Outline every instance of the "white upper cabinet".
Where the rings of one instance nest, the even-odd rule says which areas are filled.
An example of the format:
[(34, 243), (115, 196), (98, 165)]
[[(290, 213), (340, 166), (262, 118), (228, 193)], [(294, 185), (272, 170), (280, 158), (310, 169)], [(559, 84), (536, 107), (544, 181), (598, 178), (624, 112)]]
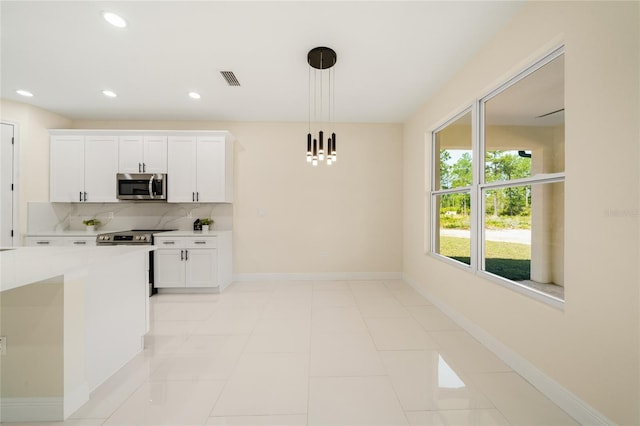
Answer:
[(233, 168), (232, 145), (228, 137), (224, 136), (183, 136), (169, 137), (168, 144), (168, 202), (232, 202), (233, 184)]
[(117, 202), (115, 182), (118, 164), (118, 152), (117, 137), (109, 136), (56, 135), (51, 137), (50, 158), (50, 201), (55, 202)]
[(168, 167), (167, 186), (168, 202), (196, 202), (196, 171), (197, 151), (196, 136), (177, 136), (168, 138)]
[(119, 136), (119, 164), (118, 169), (120, 173), (167, 173), (167, 136)]
[(226, 131), (139, 130), (112, 130), (52, 129), (50, 133), (50, 202), (118, 202), (116, 177), (117, 173), (167, 173), (167, 201), (179, 203), (231, 203), (233, 195), (233, 136)]
[(50, 142), (50, 202), (81, 202), (84, 190), (84, 136), (52, 136)]
[(84, 202), (117, 202), (116, 178), (118, 163), (118, 152), (117, 137), (113, 136), (85, 136), (85, 164), (84, 177), (85, 187)]

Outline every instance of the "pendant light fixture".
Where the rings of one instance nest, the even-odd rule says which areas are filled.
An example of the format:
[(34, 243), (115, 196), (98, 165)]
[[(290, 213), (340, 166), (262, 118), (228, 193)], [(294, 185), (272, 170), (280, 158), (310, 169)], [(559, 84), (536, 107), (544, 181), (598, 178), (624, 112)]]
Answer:
[[(309, 128), (307, 136), (307, 161), (314, 166), (326, 159), (326, 163), (330, 165), (337, 160), (336, 141), (336, 135), (333, 131), (326, 140), (326, 154), (324, 134), (322, 126), (333, 121), (335, 76), (333, 67), (338, 59), (335, 51), (327, 47), (316, 47), (308, 52), (307, 59), (309, 66)], [(318, 129), (317, 135), (312, 134), (312, 115), (314, 124)]]

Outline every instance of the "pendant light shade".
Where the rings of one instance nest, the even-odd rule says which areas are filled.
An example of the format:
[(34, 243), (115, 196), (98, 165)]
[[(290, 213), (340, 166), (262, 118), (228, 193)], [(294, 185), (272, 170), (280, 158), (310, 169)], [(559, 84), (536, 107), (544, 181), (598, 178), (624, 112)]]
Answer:
[(326, 150), (325, 145), (324, 128), (333, 124), (334, 94), (335, 79), (334, 68), (337, 58), (336, 52), (327, 47), (316, 47), (308, 52), (307, 59), (309, 66), (309, 128), (307, 136), (307, 162), (311, 162), (315, 166), (326, 159), (328, 166), (336, 161), (336, 137), (335, 132), (331, 132), (331, 137), (326, 138)]

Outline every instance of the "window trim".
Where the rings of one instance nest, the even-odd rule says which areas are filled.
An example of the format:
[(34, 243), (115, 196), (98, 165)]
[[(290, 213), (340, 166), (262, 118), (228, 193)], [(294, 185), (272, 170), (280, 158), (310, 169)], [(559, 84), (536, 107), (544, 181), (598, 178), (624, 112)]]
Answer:
[[(473, 207), (475, 198), (473, 189), (476, 178), (476, 174), (472, 168), (472, 184), (468, 186), (436, 190), (436, 171), (434, 166), (437, 160), (439, 164), (439, 153), (436, 148), (436, 134), (467, 114), (471, 113), (472, 132), (471, 149), (473, 154), (475, 151), (474, 143), (475, 137), (474, 133), (478, 127), (474, 125), (477, 115), (477, 100), (472, 104), (467, 106), (431, 130), (429, 140), (432, 164), (429, 182), (426, 186), (431, 189), (425, 194), (428, 201), (429, 209), (425, 211), (425, 217), (428, 210), (432, 218), (429, 225), (430, 233), (430, 240), (425, 245), (425, 253), (429, 254), (448, 263), (460, 268), (473, 271), (476, 266), (477, 249), (477, 245), (471, 237), (470, 260), (470, 264), (466, 264), (451, 258), (444, 256), (436, 251), (436, 235), (439, 231), (436, 222), (433, 218), (440, 215), (436, 210), (436, 205), (435, 198), (439, 195), (462, 193), (469, 193), (471, 200), (470, 202)], [(473, 235), (476, 221), (474, 209), (471, 209), (470, 220), (470, 235)], [(476, 167), (475, 161), (472, 161), (472, 167)]]
[[(483, 118), (485, 113), (485, 103), (543, 67), (552, 61), (565, 54), (565, 48), (563, 44), (551, 49), (528, 65), (516, 72), (513, 76), (477, 98), (473, 102), (441, 122), (430, 130), (430, 138), (427, 134), (424, 142), (430, 144), (429, 151), (431, 155), (430, 173), (425, 176), (429, 181), (425, 185), (426, 190), (425, 216), (430, 215), (428, 227), (430, 235), (428, 242), (425, 234), (425, 253), (439, 260), (472, 273), (477, 276), (498, 284), (506, 288), (559, 309), (564, 310), (565, 301), (552, 295), (481, 269), (484, 254), (485, 232), (484, 226), (485, 214), (485, 201), (482, 196), (485, 190), (528, 185), (566, 182), (566, 171), (554, 173), (540, 173), (529, 177), (504, 181), (485, 182), (484, 164), (485, 150), (485, 123)], [(436, 149), (436, 134), (471, 111), (472, 129), (472, 186), (436, 190), (436, 168), (439, 164), (439, 154)], [(445, 194), (466, 193), (470, 193), (471, 201), (470, 226), (471, 251), (470, 266), (436, 252), (436, 235), (439, 231), (439, 212), (436, 212), (436, 197)]]

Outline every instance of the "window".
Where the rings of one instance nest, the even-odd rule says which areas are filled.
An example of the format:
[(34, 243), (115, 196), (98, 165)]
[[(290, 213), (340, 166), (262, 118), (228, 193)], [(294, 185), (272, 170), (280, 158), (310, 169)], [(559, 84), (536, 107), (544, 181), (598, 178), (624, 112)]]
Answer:
[[(431, 252), (438, 257), (467, 268), (495, 281), (551, 302), (564, 301), (564, 112), (564, 55), (560, 48), (483, 98), (466, 110), (432, 132), (432, 181), (430, 194), (431, 206)], [(476, 110), (478, 119), (472, 119)]]
[(471, 266), (471, 240), (470, 236), (471, 216), (471, 200), (473, 151), (472, 146), (472, 115), (471, 110), (467, 110), (437, 131), (433, 133), (434, 149), (434, 157), (438, 163), (434, 170), (432, 199), (434, 223), (433, 231), (434, 235), (433, 251), (448, 258)]

